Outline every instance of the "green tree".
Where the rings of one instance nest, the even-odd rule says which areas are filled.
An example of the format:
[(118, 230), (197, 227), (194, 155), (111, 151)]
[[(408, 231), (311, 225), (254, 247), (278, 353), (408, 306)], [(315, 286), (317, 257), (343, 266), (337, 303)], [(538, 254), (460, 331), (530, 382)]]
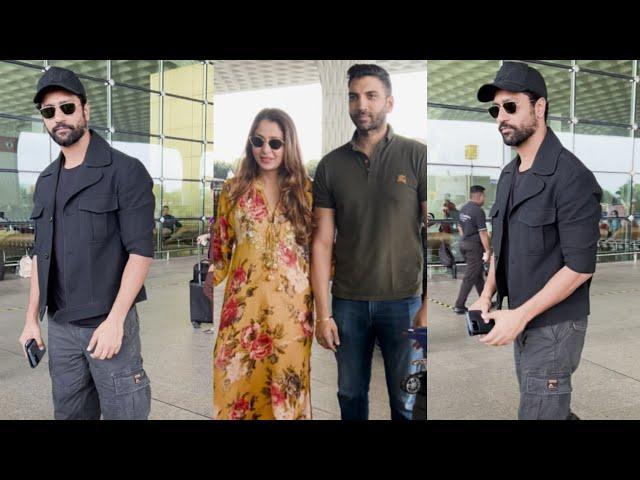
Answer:
[(319, 160), (315, 159), (317, 160), (311, 160), (306, 162), (306, 168), (308, 173), (311, 178), (314, 178), (317, 167), (319, 163)]
[(233, 172), (235, 171), (235, 167), (234, 163), (221, 161), (214, 161), (214, 178), (222, 179), (226, 179), (229, 171)]

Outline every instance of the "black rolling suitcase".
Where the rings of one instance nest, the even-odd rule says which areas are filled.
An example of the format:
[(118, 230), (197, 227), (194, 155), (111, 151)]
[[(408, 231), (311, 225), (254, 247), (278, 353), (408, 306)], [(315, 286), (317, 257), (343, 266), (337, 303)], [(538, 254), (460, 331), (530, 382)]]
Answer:
[(213, 323), (213, 308), (212, 301), (204, 294), (204, 285), (209, 267), (209, 261), (201, 259), (201, 246), (198, 246), (198, 262), (193, 269), (193, 278), (189, 281), (190, 299), (190, 319), (194, 328), (200, 328), (200, 323)]

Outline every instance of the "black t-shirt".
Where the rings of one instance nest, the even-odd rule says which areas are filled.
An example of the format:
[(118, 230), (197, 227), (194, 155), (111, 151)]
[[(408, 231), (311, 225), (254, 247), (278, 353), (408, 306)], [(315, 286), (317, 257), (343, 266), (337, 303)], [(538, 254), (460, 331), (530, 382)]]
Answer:
[(505, 266), (505, 276), (508, 285), (509, 281), (509, 258), (510, 253), (509, 248), (509, 223), (508, 219), (514, 204), (514, 198), (516, 197), (516, 193), (521, 187), (523, 181), (526, 176), (529, 175), (529, 170), (522, 172), (519, 171), (520, 166), (520, 162), (518, 162), (515, 169), (515, 172), (512, 176), (512, 182), (510, 188), (510, 193), (504, 218), (503, 239), (503, 246), (502, 250), (504, 253), (503, 262)]
[(71, 169), (61, 167), (56, 191), (53, 244), (50, 279), (49, 312), (53, 313), (66, 307), (66, 297), (64, 263), (65, 254), (69, 254), (69, 252), (65, 252), (64, 235), (64, 217), (63, 213), (64, 201), (72, 191), (75, 185), (77, 176), (81, 166), (78, 166)]
[(463, 240), (469, 240), (481, 243), (478, 231), (486, 231), (486, 215), (483, 209), (476, 203), (472, 201), (470, 201), (461, 208), (459, 218), (459, 223), (463, 231)]
[[(67, 292), (65, 286), (65, 274), (64, 261), (65, 255), (73, 255), (73, 251), (65, 249), (64, 234), (64, 216), (63, 209), (65, 200), (74, 189), (78, 175), (82, 167), (82, 165), (68, 169), (61, 167), (56, 191), (52, 256), (50, 274), (48, 305), (49, 313), (52, 315), (58, 310), (65, 308), (67, 304)], [(97, 326), (105, 317), (101, 316), (81, 320), (73, 323), (78, 326), (89, 327)]]

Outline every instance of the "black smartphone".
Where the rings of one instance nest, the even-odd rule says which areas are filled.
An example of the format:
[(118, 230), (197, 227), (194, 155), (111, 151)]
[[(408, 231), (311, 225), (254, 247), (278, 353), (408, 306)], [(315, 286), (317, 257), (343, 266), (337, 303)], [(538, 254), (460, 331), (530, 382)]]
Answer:
[(25, 348), (29, 362), (31, 368), (35, 368), (43, 357), (46, 352), (46, 346), (41, 351), (35, 339), (30, 339), (25, 343)]
[(488, 334), (491, 330), (495, 324), (494, 320), (490, 320), (489, 324), (485, 322), (481, 315), (482, 312), (478, 310), (468, 310), (465, 315), (467, 323), (467, 327), (469, 335), (471, 336)]

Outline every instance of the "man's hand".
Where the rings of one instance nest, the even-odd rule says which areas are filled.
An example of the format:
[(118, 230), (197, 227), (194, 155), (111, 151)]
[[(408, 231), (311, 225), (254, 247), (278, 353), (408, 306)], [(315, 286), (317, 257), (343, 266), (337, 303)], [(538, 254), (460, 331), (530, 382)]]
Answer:
[(487, 263), (490, 257), (490, 253), (487, 251), (485, 251), (482, 256), (482, 261), (485, 263)]
[(87, 348), (88, 351), (93, 350), (92, 358), (101, 360), (110, 359), (119, 353), (122, 343), (123, 335), (124, 331), (123, 326), (123, 321), (110, 316), (103, 322), (102, 322), (94, 332)]
[(513, 310), (498, 310), (481, 315), (487, 324), (492, 318), (495, 322), (495, 326), (492, 329), (489, 334), (480, 336), (479, 341), (487, 345), (498, 346), (506, 345), (512, 343), (515, 339), (524, 329), (528, 323), (523, 312), (519, 309)]
[(207, 234), (203, 234), (198, 236), (197, 239), (197, 244), (199, 244), (203, 246), (207, 246), (210, 239), (210, 235), (208, 232)]
[(40, 326), (37, 317), (35, 319), (28, 317), (23, 330), (19, 338), (19, 342), (24, 356), (27, 358), (25, 347), (26, 342), (31, 339), (35, 339), (41, 351), (44, 347), (44, 343), (42, 339)]
[(333, 318), (331, 317), (323, 320), (317, 321), (316, 330), (316, 338), (319, 344), (326, 349), (330, 349), (334, 352), (338, 351), (336, 347), (340, 345), (340, 341), (336, 324)]
[[(416, 314), (413, 321), (413, 328), (420, 328), (427, 327), (427, 304), (428, 303), (424, 302)], [(412, 346), (416, 349), (420, 349), (422, 348), (419, 342), (415, 341)]]
[(467, 309), (470, 310), (477, 310), (481, 311), (483, 315), (488, 314), (491, 308), (492, 303), (490, 298), (485, 297), (481, 296)]

